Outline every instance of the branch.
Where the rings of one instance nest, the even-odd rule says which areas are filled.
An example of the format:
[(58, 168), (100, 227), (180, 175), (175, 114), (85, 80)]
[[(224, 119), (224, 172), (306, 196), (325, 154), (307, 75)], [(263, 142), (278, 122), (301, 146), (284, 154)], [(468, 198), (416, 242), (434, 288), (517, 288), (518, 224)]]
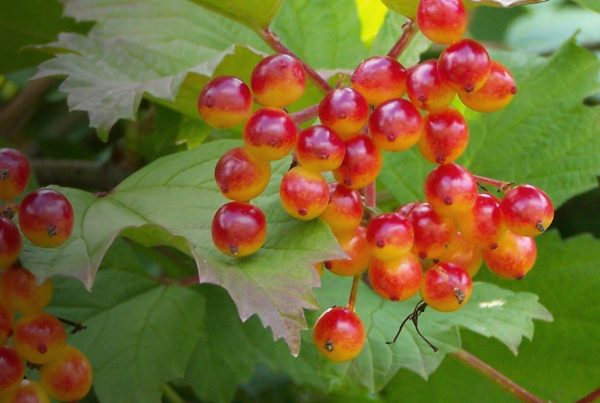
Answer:
[(404, 51), (408, 46), (410, 42), (417, 32), (417, 26), (413, 20), (408, 20), (403, 26), (403, 32), (401, 36), (398, 40), (393, 46), (390, 50), (387, 55), (392, 58), (397, 59)]

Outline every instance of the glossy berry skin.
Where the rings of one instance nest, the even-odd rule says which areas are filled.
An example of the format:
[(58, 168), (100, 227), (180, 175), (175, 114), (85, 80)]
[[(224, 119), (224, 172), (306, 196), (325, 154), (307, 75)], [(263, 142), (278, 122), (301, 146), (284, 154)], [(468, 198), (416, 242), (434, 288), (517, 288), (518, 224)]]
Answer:
[(41, 188), (30, 193), (21, 201), (19, 208), (19, 225), (23, 235), (36, 246), (50, 248), (59, 246), (68, 240), (72, 232), (74, 219), (73, 207), (67, 198), (62, 194), (54, 190)]
[(364, 346), (366, 335), (361, 319), (357, 314), (350, 309), (345, 307), (332, 307), (324, 312), (317, 320), (313, 329), (313, 341), (319, 352), (328, 359), (334, 362), (342, 362), (351, 360), (359, 354)]
[(319, 118), (322, 124), (327, 126), (333, 130), (344, 140), (348, 140), (359, 135), (360, 132), (367, 123), (369, 110), (367, 101), (360, 93), (351, 88), (341, 88), (330, 91), (322, 100), (319, 105)]
[(470, 297), (472, 292), (472, 282), (471, 278), (466, 270), (459, 266), (451, 263), (439, 263), (425, 272), (421, 290), (421, 297), (430, 307), (438, 311), (447, 312), (455, 311), (464, 306)]
[(6, 403), (50, 403), (50, 400), (46, 392), (40, 384), (34, 381), (28, 380), (23, 380), (16, 391), (15, 395), (10, 398)]
[(306, 85), (305, 71), (301, 63), (295, 58), (286, 54), (269, 55), (257, 64), (252, 73), (251, 80), (251, 87), (255, 98), (260, 104), (270, 107), (282, 107), (292, 104), (302, 97), (305, 91)]
[(334, 171), (334, 175), (337, 181), (347, 187), (354, 189), (359, 189), (364, 187), (371, 183), (377, 178), (382, 166), (382, 156), (370, 137), (362, 135), (345, 142), (346, 150), (344, 159), (340, 167)]
[(503, 221), (507, 226), (509, 230), (517, 234), (525, 236), (534, 237), (539, 235), (545, 231), (552, 223), (554, 216), (554, 208), (552, 202), (546, 193), (542, 190), (531, 185), (519, 185), (506, 193), (500, 204), (500, 208)]
[(434, 42), (444, 44), (451, 44), (461, 39), (466, 31), (468, 20), (468, 16), (465, 8), (461, 0), (420, 0), (417, 11), (417, 24), (422, 33), (429, 39)]
[(361, 62), (357, 67), (351, 77), (352, 87), (362, 95), (370, 105), (378, 105), (389, 100), (396, 98), (400, 98), (404, 95), (406, 88), (406, 70), (397, 60), (387, 56), (375, 56)]
[(319, 172), (334, 170), (340, 166), (345, 156), (345, 144), (335, 132), (327, 127), (322, 125), (318, 125), (307, 128), (299, 133), (295, 149), (295, 155), (299, 163), (305, 168)]
[(280, 200), (285, 211), (292, 216), (301, 220), (311, 220), (319, 216), (326, 209), (329, 199), (329, 189), (326, 181), (319, 173), (311, 171), (301, 166), (296, 166), (284, 174), (280, 186)]
[(418, 142), (423, 132), (424, 127), (423, 118), (417, 109), (408, 101), (404, 99), (393, 99), (378, 106), (371, 115), (369, 121), (369, 131), (376, 146), (381, 149), (388, 151), (402, 151), (408, 149)]
[(229, 199), (237, 201), (248, 201), (258, 196), (265, 189), (268, 184), (270, 176), (270, 164), (265, 160), (256, 157), (248, 152), (242, 147), (238, 147), (226, 152), (219, 160), (216, 165), (214, 174), (216, 182), (222, 194)]
[(88, 359), (82, 352), (71, 346), (66, 346), (59, 358), (41, 367), (40, 374), (41, 384), (51, 397), (58, 400), (71, 402), (80, 400), (87, 395), (92, 385), (92, 368)]
[(203, 120), (209, 125), (216, 128), (229, 128), (238, 125), (247, 119), (251, 112), (252, 108), (252, 95), (250, 90), (246, 84), (241, 80), (235, 77), (229, 76), (221, 76), (215, 78), (205, 85), (199, 96), (198, 103), (198, 111)]
[(61, 322), (53, 316), (46, 313), (39, 313), (21, 317), (16, 323), (14, 329), (14, 342), (15, 348), (21, 357), (30, 362), (37, 364), (46, 364), (58, 358), (65, 346), (67, 337), (63, 326)]
[(443, 82), (458, 92), (464, 92), (469, 93), (477, 91), (483, 87), (490, 74), (491, 68), (491, 61), (488, 53), (484, 46), (475, 41), (468, 39), (464, 39), (445, 49), (438, 61), (438, 71)]
[(447, 164), (452, 162), (459, 158), (465, 150), (468, 144), (469, 138), (469, 133), (467, 124), (464, 118), (460, 112), (452, 108), (448, 108), (435, 112), (431, 112), (425, 117), (424, 126), (424, 132), (419, 142), (419, 148), (424, 158), (431, 162), (439, 164)]
[(511, 101), (517, 90), (515, 81), (508, 69), (498, 62), (492, 61), (490, 74), (482, 88), (475, 92), (468, 93), (460, 92), (459, 95), (462, 102), (468, 107), (473, 110), (481, 112), (495, 112), (507, 106)]
[(497, 247), (499, 240), (506, 234), (506, 227), (503, 222), (501, 215), (499, 202), (497, 198), (488, 194), (478, 194), (474, 204), (470, 210), (466, 211), (457, 218), (457, 224), (464, 237), (469, 241), (482, 248), (493, 249)]
[(17, 150), (9, 148), (0, 148), (0, 199), (3, 200), (10, 201), (22, 193), (27, 185), (30, 173), (30, 166), (26, 157)]
[(10, 310), (23, 314), (33, 314), (41, 311), (49, 304), (52, 294), (52, 284), (49, 279), (38, 285), (34, 276), (27, 270), (20, 267), (13, 266), (6, 269), (0, 278), (0, 289), (2, 293), (4, 301)]
[(4, 345), (9, 337), (12, 333), (13, 323), (13, 314), (6, 304), (1, 298), (0, 301), (0, 345)]
[(324, 262), (325, 268), (335, 274), (343, 276), (355, 276), (365, 271), (368, 267), (370, 263), (371, 257), (366, 239), (366, 229), (362, 226), (358, 226), (354, 233), (343, 237), (339, 239), (340, 245), (349, 258), (343, 259), (332, 260)]
[(266, 236), (266, 220), (264, 214), (259, 208), (248, 203), (236, 202), (229, 202), (217, 210), (213, 219), (212, 226), (212, 238), (215, 245), (220, 251), (228, 255), (236, 257), (243, 257), (253, 254), (259, 250), (265, 242)]
[(457, 164), (451, 163), (439, 166), (429, 173), (425, 182), (425, 198), (437, 214), (446, 217), (454, 218), (463, 213), (471, 209), (475, 203), (478, 194), (477, 184), (472, 174), (465, 168)]
[(506, 235), (500, 240), (496, 249), (488, 249), (483, 251), (484, 260), (491, 271), (500, 277), (510, 279), (522, 279), (534, 266), (537, 256), (537, 247), (533, 238), (518, 235), (508, 231)]
[(374, 291), (386, 300), (397, 301), (402, 301), (410, 298), (418, 292), (421, 284), (422, 276), (422, 270), (421, 265), (416, 257), (410, 253), (396, 260), (385, 261), (377, 259), (373, 259), (368, 271), (369, 283)]
[(353, 233), (360, 224), (363, 217), (363, 207), (359, 191), (350, 189), (338, 183), (329, 184), (329, 201), (327, 206), (320, 217), (331, 229), (334, 234), (339, 237)]
[(22, 246), (22, 241), (20, 233), (15, 224), (9, 219), (4, 217), (0, 217), (0, 269), (5, 268), (13, 264), (17, 259), (20, 253)]
[(296, 126), (290, 117), (285, 111), (275, 108), (262, 108), (257, 111), (249, 118), (244, 127), (243, 137), (247, 150), (255, 155), (256, 157), (270, 161), (282, 159), (290, 153), (296, 141)]
[(408, 217), (412, 224), (414, 232), (414, 241), (412, 250), (420, 259), (434, 259), (440, 256), (444, 251), (446, 247), (452, 240), (455, 235), (456, 231), (454, 223), (450, 220), (439, 216), (431, 207), (428, 203), (422, 203), (411, 210)]
[(421, 204), (421, 202), (415, 201), (413, 201), (405, 204), (396, 209), (394, 213), (398, 214), (403, 217), (408, 217), (410, 212), (415, 207)]
[(406, 218), (394, 213), (390, 213), (377, 216), (370, 221), (367, 227), (367, 241), (371, 255), (376, 258), (385, 261), (399, 259), (408, 253), (413, 246), (414, 234), (411, 222)]
[(407, 79), (407, 93), (412, 103), (419, 108), (431, 111), (435, 111), (446, 108), (454, 98), (456, 92), (444, 83), (442, 82), (438, 71), (437, 60), (430, 60), (421, 63), (408, 70)]
[(438, 258), (440, 262), (448, 263), (452, 263), (465, 269), (472, 278), (479, 272), (483, 261), (482, 252), (476, 245), (466, 240), (464, 236), (459, 231), (442, 254)]
[(16, 391), (20, 384), (24, 376), (25, 371), (25, 367), (22, 360), (14, 349), (8, 346), (0, 346), (0, 401), (4, 401)]

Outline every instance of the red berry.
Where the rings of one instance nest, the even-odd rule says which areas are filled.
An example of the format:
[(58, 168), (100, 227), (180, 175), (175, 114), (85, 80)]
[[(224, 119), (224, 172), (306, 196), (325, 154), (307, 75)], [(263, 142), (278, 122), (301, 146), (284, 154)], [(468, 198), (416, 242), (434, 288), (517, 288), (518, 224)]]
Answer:
[(248, 120), (244, 128), (243, 136), (247, 149), (256, 156), (269, 161), (282, 159), (290, 153), (296, 141), (296, 126), (288, 114), (284, 110), (273, 108), (262, 108), (255, 112)]
[(85, 397), (91, 388), (92, 384), (92, 368), (88, 359), (82, 352), (71, 346), (66, 346), (59, 358), (48, 364), (42, 366), (40, 373), (41, 383), (50, 396), (57, 400), (66, 401), (77, 401)]
[(430, 258), (434, 259), (440, 256), (444, 251), (446, 247), (452, 240), (455, 235), (456, 230), (453, 222), (436, 214), (428, 203), (422, 203), (411, 210), (408, 217), (412, 224), (414, 232), (414, 242), (412, 251), (422, 259)]
[(319, 172), (333, 170), (339, 167), (344, 159), (345, 151), (345, 144), (335, 132), (325, 126), (320, 125), (307, 128), (299, 133), (295, 151), (295, 155), (299, 163), (305, 168)]
[(356, 228), (353, 234), (345, 236), (339, 239), (340, 245), (349, 258), (334, 260), (324, 262), (325, 268), (335, 274), (343, 276), (354, 276), (363, 272), (368, 268), (371, 258), (369, 251), (368, 244), (366, 240), (366, 230), (362, 225)]
[(15, 224), (9, 219), (4, 217), (0, 217), (0, 269), (5, 268), (13, 264), (17, 259), (20, 253), (22, 246), (22, 241), (20, 233)]
[(496, 248), (499, 240), (506, 232), (506, 228), (502, 220), (499, 201), (496, 197), (488, 194), (478, 194), (475, 203), (471, 209), (465, 212), (457, 218), (457, 223), (464, 237), (471, 242), (482, 248)]
[(425, 118), (425, 128), (424, 133), (419, 142), (419, 148), (424, 158), (432, 162), (439, 164), (444, 164), (452, 162), (462, 155), (468, 145), (469, 133), (467, 124), (461, 113), (452, 108), (447, 108), (442, 110), (434, 112), (430, 112)]
[(10, 310), (23, 314), (33, 314), (39, 312), (45, 308), (50, 301), (52, 294), (52, 283), (49, 279), (38, 285), (35, 278), (32, 273), (25, 269), (20, 267), (12, 266), (4, 271), (0, 279), (0, 290), (5, 303)]
[(355, 312), (348, 308), (342, 307), (332, 307), (324, 312), (317, 320), (313, 329), (313, 340), (319, 352), (331, 361), (338, 362), (349, 361), (356, 357), (360, 352), (364, 345), (366, 337), (364, 327), (360, 318)]
[(311, 220), (319, 216), (326, 209), (329, 199), (329, 189), (326, 181), (319, 173), (311, 171), (303, 167), (298, 166), (286, 172), (283, 176), (280, 187), (280, 200), (285, 211), (292, 216), (301, 220)]
[(451, 44), (461, 39), (466, 31), (468, 20), (468, 16), (465, 8), (461, 0), (420, 0), (417, 11), (417, 23), (422, 33), (433, 42), (444, 44)]
[(456, 311), (466, 303), (470, 297), (472, 292), (472, 281), (467, 271), (461, 267), (451, 263), (439, 263), (426, 271), (421, 288), (421, 295), (424, 301), (432, 308), (439, 311), (446, 312)]
[(374, 143), (378, 147), (387, 151), (402, 151), (409, 148), (418, 142), (423, 132), (424, 125), (422, 116), (416, 108), (408, 101), (404, 99), (393, 99), (378, 106), (373, 112), (369, 120), (369, 130)]
[(369, 111), (367, 102), (361, 94), (352, 88), (341, 88), (330, 91), (322, 100), (319, 105), (319, 116), (321, 123), (329, 127), (337, 133), (343, 140), (347, 140), (359, 135), (361, 131), (367, 123)]
[(14, 342), (15, 348), (21, 357), (30, 362), (37, 364), (45, 364), (57, 359), (66, 345), (66, 334), (63, 326), (61, 322), (53, 316), (46, 313), (41, 312), (36, 314), (21, 317), (16, 323), (14, 329)]
[(469, 93), (481, 89), (484, 85), (490, 74), (491, 68), (491, 63), (489, 55), (484, 46), (470, 39), (464, 39), (445, 49), (441, 55), (438, 62), (438, 69), (442, 81), (451, 87), (456, 91)]
[(459, 95), (462, 102), (471, 109), (481, 112), (494, 112), (503, 108), (509, 104), (517, 91), (515, 81), (508, 69), (497, 62), (491, 61), (491, 71), (489, 76), (482, 88), (475, 92), (468, 93), (460, 92)]
[(477, 197), (477, 184), (471, 173), (463, 167), (457, 164), (452, 163), (439, 166), (429, 173), (425, 182), (425, 197), (436, 213), (442, 216), (454, 218), (466, 211), (471, 209), (474, 204)]
[(361, 62), (355, 70), (351, 78), (353, 88), (357, 91), (366, 99), (369, 104), (376, 105), (394, 98), (400, 98), (404, 95), (406, 88), (406, 70), (397, 60), (387, 56), (375, 56)]
[(265, 189), (268, 184), (270, 176), (270, 164), (266, 160), (258, 158), (251, 154), (243, 147), (239, 147), (229, 151), (222, 156), (217, 163), (215, 169), (215, 178), (216, 182), (224, 196), (232, 200), (239, 201), (248, 201), (256, 197)]
[(30, 172), (30, 166), (26, 157), (18, 151), (10, 148), (0, 148), (0, 199), (10, 201), (22, 193), (28, 183)]
[(466, 240), (461, 233), (457, 233), (456, 235), (442, 254), (438, 258), (440, 262), (448, 263), (452, 263), (465, 269), (472, 278), (479, 272), (483, 259), (481, 250), (477, 246)]
[(412, 103), (419, 108), (431, 111), (439, 110), (448, 106), (457, 93), (441, 81), (438, 70), (437, 60), (430, 60), (421, 63), (408, 70), (407, 79), (407, 93)]
[[(12, 312), (2, 298), (0, 298), (0, 345), (6, 344), (7, 339), (11, 336), (12, 332), (13, 324), (13, 316), (14, 316)], [(0, 289), (1, 292), (1, 286)]]
[(386, 261), (375, 259), (371, 262), (368, 273), (369, 278), (369, 282), (374, 291), (386, 300), (401, 301), (408, 299), (415, 295), (419, 290), (422, 277), (422, 271), (421, 266), (417, 258), (413, 255), (409, 253), (401, 258), (394, 260)]
[(337, 181), (341, 183), (345, 186), (354, 189), (359, 189), (364, 187), (373, 182), (377, 177), (381, 169), (382, 163), (382, 158), (380, 153), (370, 137), (362, 135), (346, 141), (346, 151), (344, 159), (340, 167), (334, 171), (334, 175)]
[(46, 392), (40, 384), (34, 381), (28, 380), (23, 380), (17, 389), (15, 395), (6, 403), (50, 403), (50, 400)]
[(372, 219), (367, 227), (367, 240), (370, 252), (373, 257), (385, 261), (399, 259), (408, 253), (413, 246), (414, 234), (411, 222), (406, 218), (394, 213), (390, 213), (380, 215)]
[(62, 194), (56, 191), (49, 189), (39, 189), (28, 194), (21, 202), (19, 208), (19, 225), (22, 232), (34, 245), (47, 248), (59, 246), (68, 240), (72, 232), (74, 219), (72, 206), (68, 199)]
[(24, 376), (25, 368), (22, 359), (20, 358), (15, 350), (8, 346), (0, 346), (0, 400), (3, 401), (14, 393), (18, 388)]
[(500, 203), (500, 208), (503, 220), (511, 231), (520, 235), (532, 237), (539, 235), (547, 229), (553, 221), (554, 215), (554, 208), (552, 202), (546, 193), (540, 189), (530, 185), (520, 185), (508, 191)]
[(305, 72), (301, 63), (295, 58), (286, 54), (269, 55), (257, 64), (252, 73), (251, 82), (252, 90), (256, 99), (260, 104), (271, 107), (282, 107), (293, 103), (303, 96), (306, 86)]
[(216, 247), (224, 253), (231, 256), (240, 257), (251, 255), (259, 250), (265, 242), (266, 234), (266, 220), (264, 214), (259, 208), (248, 203), (236, 202), (229, 202), (217, 210), (212, 223), (212, 238)]
[(484, 260), (491, 271), (500, 277), (511, 279), (521, 279), (532, 269), (535, 263), (537, 255), (537, 248), (533, 238), (518, 235), (508, 231), (506, 235), (498, 242), (498, 247), (494, 249), (487, 249), (483, 251)]
[(247, 119), (251, 112), (252, 108), (252, 95), (247, 85), (241, 80), (235, 77), (227, 76), (219, 76), (208, 82), (201, 92), (198, 101), (198, 110), (201, 117), (208, 125), (218, 128), (229, 128), (237, 125)]
[(338, 183), (330, 184), (329, 191), (329, 201), (327, 206), (320, 217), (331, 229), (338, 237), (353, 233), (360, 224), (363, 217), (363, 207), (360, 195), (357, 190), (350, 189)]
[(414, 202), (410, 202), (403, 205), (396, 209), (395, 213), (398, 214), (403, 217), (408, 217), (409, 214), (412, 209), (422, 203), (415, 201)]

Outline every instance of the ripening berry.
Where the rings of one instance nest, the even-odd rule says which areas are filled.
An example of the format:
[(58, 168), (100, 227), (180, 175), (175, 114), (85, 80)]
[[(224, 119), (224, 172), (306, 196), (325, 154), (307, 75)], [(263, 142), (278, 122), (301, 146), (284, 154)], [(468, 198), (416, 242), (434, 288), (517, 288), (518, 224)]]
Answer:
[(229, 202), (217, 210), (213, 219), (212, 226), (212, 238), (215, 246), (225, 254), (236, 257), (243, 257), (253, 254), (259, 250), (265, 242), (266, 234), (266, 220), (264, 214), (259, 208), (248, 203), (236, 202)]
[(12, 332), (13, 324), (13, 314), (4, 301), (0, 298), (0, 345), (6, 344), (7, 339), (11, 336)]
[(325, 268), (335, 274), (345, 276), (355, 276), (365, 271), (369, 266), (371, 258), (366, 238), (366, 230), (362, 225), (356, 228), (353, 234), (345, 236), (339, 239), (340, 246), (349, 257), (344, 259), (331, 260), (324, 262)]
[(50, 400), (46, 392), (40, 384), (34, 381), (25, 379), (21, 383), (17, 389), (15, 394), (6, 402), (8, 403), (50, 403)]
[(454, 223), (449, 219), (439, 216), (428, 203), (422, 203), (412, 208), (408, 216), (412, 224), (414, 232), (414, 241), (412, 250), (420, 259), (434, 259), (439, 257), (444, 251), (446, 247), (452, 240), (455, 235), (456, 231)]
[(360, 194), (357, 190), (350, 189), (338, 183), (329, 184), (329, 201), (327, 206), (319, 218), (324, 221), (331, 229), (336, 236), (341, 237), (354, 232), (361, 222), (363, 217), (363, 207)]
[(340, 167), (334, 171), (334, 175), (337, 181), (347, 187), (354, 189), (359, 189), (364, 187), (371, 183), (377, 178), (382, 166), (382, 156), (370, 137), (362, 135), (346, 141), (346, 151), (344, 159)]
[(469, 39), (464, 39), (445, 49), (441, 55), (438, 62), (438, 71), (443, 82), (458, 92), (464, 92), (469, 93), (481, 89), (484, 85), (490, 74), (491, 68), (491, 61), (488, 53), (484, 46), (477, 42)]
[(54, 190), (48, 189), (38, 189), (28, 194), (21, 202), (19, 206), (19, 225), (21, 230), (25, 236), (33, 244), (40, 247), (50, 248), (60, 246), (69, 239), (73, 228), (74, 216), (72, 205), (64, 195)]
[(46, 364), (58, 358), (62, 351), (66, 345), (66, 333), (62, 324), (57, 318), (46, 313), (41, 312), (36, 314), (21, 317), (16, 323), (14, 329), (14, 344), (15, 348), (21, 357), (30, 362), (37, 364)]
[(537, 247), (533, 238), (518, 235), (508, 231), (506, 235), (500, 240), (496, 249), (487, 249), (483, 251), (484, 260), (491, 271), (500, 277), (511, 279), (521, 279), (531, 270), (535, 263), (537, 256)]
[(24, 268), (13, 266), (4, 271), (0, 279), (0, 289), (5, 303), (10, 310), (23, 314), (33, 314), (41, 311), (49, 304), (52, 294), (52, 283), (50, 279), (45, 280), (40, 286), (36, 281), (34, 275)]
[(63, 401), (78, 401), (87, 395), (92, 385), (92, 368), (88, 359), (82, 352), (71, 346), (66, 346), (59, 358), (48, 364), (42, 366), (40, 373), (41, 382), (44, 388), (52, 398)]
[(290, 153), (296, 141), (296, 126), (288, 114), (284, 110), (273, 108), (262, 108), (257, 111), (249, 118), (244, 127), (243, 136), (245, 144), (248, 150), (259, 158), (270, 161), (282, 159)]
[(532, 237), (538, 236), (546, 230), (552, 222), (554, 217), (554, 209), (552, 201), (544, 191), (531, 185), (521, 185), (509, 190), (501, 201), (500, 206), (503, 221), (507, 226), (510, 231), (520, 235)]
[(201, 92), (198, 101), (198, 111), (203, 120), (209, 125), (216, 128), (229, 128), (237, 125), (247, 119), (251, 112), (252, 108), (252, 95), (250, 90), (246, 84), (241, 80), (235, 77), (227, 76), (219, 76), (208, 82)]
[(437, 214), (445, 217), (454, 218), (471, 209), (475, 203), (477, 196), (477, 184), (472, 174), (465, 168), (457, 164), (452, 163), (439, 166), (429, 173), (425, 182), (425, 198)]
[(381, 149), (388, 151), (402, 151), (408, 149), (418, 142), (423, 132), (424, 127), (423, 118), (417, 109), (408, 101), (404, 99), (393, 99), (377, 106), (369, 118), (369, 131), (375, 145)]
[(462, 234), (458, 232), (443, 253), (439, 256), (438, 261), (446, 263), (452, 263), (465, 269), (469, 274), (472, 279), (479, 271), (483, 261), (482, 252), (476, 245), (466, 240)]
[(396, 59), (386, 56), (375, 56), (361, 62), (357, 67), (351, 77), (352, 87), (362, 95), (370, 105), (378, 105), (389, 100), (396, 98), (400, 98), (404, 95), (406, 88), (406, 69)]
[(420, 0), (418, 5), (417, 14), (417, 24), (422, 33), (429, 39), (434, 42), (444, 44), (451, 44), (461, 39), (466, 31), (468, 20), (468, 16), (465, 8), (461, 0)]
[(13, 395), (18, 388), (24, 376), (25, 371), (25, 367), (22, 360), (14, 349), (8, 346), (0, 346), (0, 401), (4, 402), (6, 400), (12, 395)]
[(438, 64), (437, 60), (430, 60), (421, 63), (408, 70), (407, 79), (407, 93), (412, 103), (421, 109), (431, 111), (435, 111), (446, 108), (457, 93), (441, 81), (438, 70)]
[(421, 202), (415, 201), (404, 204), (395, 210), (395, 213), (398, 214), (403, 217), (408, 217), (409, 214), (412, 209), (417, 206), (421, 204)]
[(287, 54), (277, 54), (266, 57), (257, 64), (252, 73), (251, 80), (251, 87), (257, 102), (265, 106), (272, 107), (282, 107), (292, 104), (302, 97), (305, 91), (306, 85), (305, 71), (301, 63), (295, 58)]
[(285, 211), (292, 216), (301, 220), (311, 220), (319, 216), (326, 209), (329, 199), (329, 189), (326, 181), (319, 173), (311, 171), (301, 166), (297, 166), (286, 172), (283, 176), (280, 187), (280, 200)]
[(0, 148), (0, 200), (10, 201), (22, 193), (28, 183), (30, 172), (30, 166), (26, 157), (17, 150), (9, 148)]
[(385, 261), (377, 259), (373, 259), (370, 265), (368, 273), (369, 283), (374, 291), (386, 300), (397, 301), (402, 301), (410, 298), (418, 292), (421, 284), (422, 276), (422, 270), (421, 265), (416, 257), (409, 253), (404, 256), (395, 260)]
[(216, 164), (214, 173), (216, 182), (223, 195), (229, 199), (237, 201), (248, 201), (258, 196), (267, 187), (270, 177), (270, 165), (268, 161), (257, 157), (248, 152), (244, 147), (237, 147), (223, 154)]
[(318, 125), (307, 128), (299, 133), (295, 149), (295, 155), (299, 163), (305, 168), (319, 172), (334, 170), (340, 166), (344, 158), (345, 152), (345, 144), (335, 132), (327, 127), (322, 125)]
[(328, 359), (334, 362), (340, 362), (352, 360), (360, 353), (364, 345), (366, 336), (363, 324), (359, 316), (351, 309), (344, 307), (332, 307), (324, 312), (316, 321), (313, 330), (313, 340), (319, 352)]
[(333, 130), (344, 140), (348, 140), (359, 135), (361, 131), (366, 124), (368, 119), (369, 109), (367, 102), (361, 94), (352, 88), (341, 88), (330, 91), (322, 100), (319, 105), (319, 118), (322, 124), (326, 125)]
[(414, 234), (411, 222), (406, 218), (394, 213), (390, 213), (377, 216), (370, 221), (367, 227), (367, 239), (369, 250), (372, 256), (378, 259), (385, 261), (399, 259), (408, 253), (412, 249), (414, 238)]
[(421, 290), (421, 297), (430, 307), (438, 311), (447, 312), (455, 311), (462, 307), (467, 302), (471, 295), (472, 291), (472, 281), (467, 271), (463, 268), (457, 265), (450, 263), (439, 263), (425, 272)]
[(468, 107), (473, 110), (481, 112), (494, 112), (503, 108), (509, 104), (517, 91), (515, 81), (508, 69), (498, 62), (492, 61), (490, 74), (483, 87), (477, 91), (469, 93), (461, 92), (459, 94), (461, 101)]
[(458, 226), (463, 236), (469, 241), (482, 248), (488, 248), (493, 249), (497, 247), (499, 240), (503, 237), (506, 232), (506, 227), (502, 220), (499, 201), (496, 197), (488, 194), (478, 194), (473, 207), (456, 218)]
[(0, 269), (8, 267), (16, 261), (20, 253), (22, 246), (21, 234), (15, 224), (9, 219), (4, 217), (0, 217)]
[(453, 162), (462, 155), (468, 145), (469, 135), (468, 127), (464, 118), (460, 112), (452, 108), (448, 108), (435, 112), (431, 112), (425, 117), (424, 126), (424, 132), (419, 141), (419, 148), (424, 158), (431, 162), (439, 164), (445, 164)]

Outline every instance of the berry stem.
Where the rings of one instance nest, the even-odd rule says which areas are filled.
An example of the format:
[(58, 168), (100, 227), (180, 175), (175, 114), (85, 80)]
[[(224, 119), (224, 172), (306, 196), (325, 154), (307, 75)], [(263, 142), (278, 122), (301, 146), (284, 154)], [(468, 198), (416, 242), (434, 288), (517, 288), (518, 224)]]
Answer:
[(267, 28), (263, 28), (257, 31), (261, 38), (274, 50), (279, 53), (287, 54), (297, 59), (303, 66), (306, 72), (320, 89), (325, 93), (329, 92), (332, 88), (324, 78), (315, 70), (309, 65), (297, 56), (282, 43), (277, 35)]
[(525, 402), (533, 402), (538, 403), (545, 402), (545, 400), (525, 389), (491, 366), (472, 354), (464, 350), (459, 350), (454, 353), (455, 358), (472, 367), (482, 374), (496, 382), (507, 390), (519, 399)]
[(403, 31), (401, 36), (398, 40), (393, 46), (390, 50), (387, 55), (392, 58), (397, 59), (403, 52), (408, 46), (410, 42), (417, 32), (417, 28), (415, 22), (412, 20), (408, 20), (403, 26)]
[(319, 104), (314, 105), (291, 114), (290, 115), (292, 119), (297, 125), (312, 119), (316, 118), (318, 115)]
[(600, 397), (600, 388), (598, 388), (576, 402), (577, 403), (591, 403), (599, 399)]
[(58, 320), (63, 323), (72, 327), (71, 334), (74, 334), (87, 329), (87, 327), (83, 323), (72, 321), (68, 319), (57, 317)]
[(514, 182), (508, 182), (495, 179), (477, 175), (473, 175), (473, 176), (478, 184), (483, 185), (489, 185), (493, 186), (497, 188), (501, 191), (505, 191), (511, 188), (514, 184)]
[(356, 275), (353, 277), (353, 281), (350, 295), (348, 303), (348, 307), (353, 313), (355, 310), (355, 306), (357, 295), (358, 289), (360, 282), (360, 275)]

